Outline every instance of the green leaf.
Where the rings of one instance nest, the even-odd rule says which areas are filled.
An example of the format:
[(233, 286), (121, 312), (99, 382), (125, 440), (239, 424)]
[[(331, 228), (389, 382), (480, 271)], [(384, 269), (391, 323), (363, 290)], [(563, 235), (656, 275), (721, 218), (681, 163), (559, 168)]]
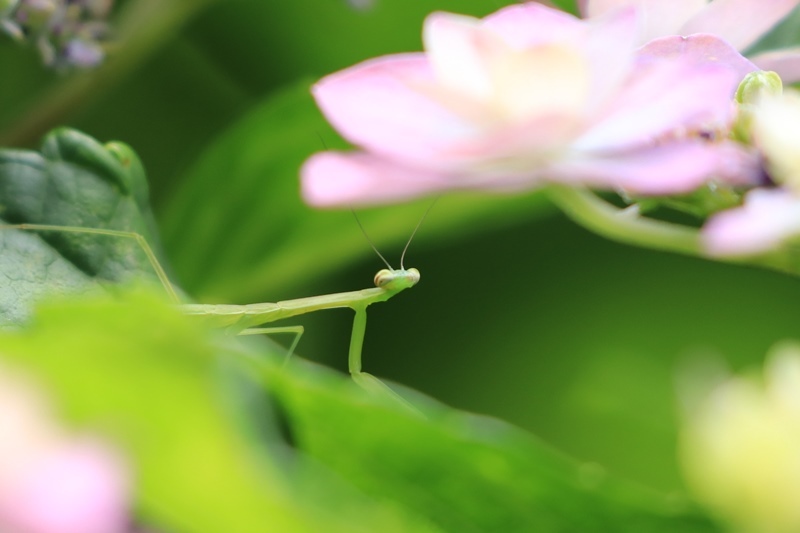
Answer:
[(406, 389), (405, 394), (424, 414), (424, 418), (386, 399), (368, 395), (347, 379), (298, 360), (287, 372), (266, 366), (264, 370), (268, 388), (281, 406), (297, 446), (368, 494), (394, 501), (426, 517), (447, 532), (560, 532), (564, 531), (599, 532), (708, 532), (719, 531), (704, 517), (682, 502), (613, 478), (598, 465), (576, 463), (530, 435), (496, 419), (459, 412)]
[[(233, 416), (247, 383), (220, 379), (220, 370), (247, 356), (243, 348), (231, 348), (227, 342), (212, 337), (161, 299), (145, 293), (131, 293), (117, 299), (106, 297), (51, 304), (42, 308), (35, 321), (20, 331), (0, 336), (0, 352), (5, 360), (29, 370), (56, 396), (63, 415), (76, 426), (100, 431), (126, 451), (134, 468), (136, 506), (144, 522), (161, 530), (209, 533), (270, 531), (305, 532), (434, 532), (438, 531), (396, 506), (365, 496), (313, 464), (285, 455), (289, 452), (271, 438), (256, 445), (253, 433), (242, 426), (243, 415)], [(268, 411), (260, 410), (259, 427), (274, 435)], [(304, 492), (299, 492), (299, 476), (309, 480)]]
[[(238, 345), (210, 337), (172, 307), (147, 294), (133, 293), (122, 298), (48, 304), (22, 331), (0, 335), (2, 358), (33, 373), (58, 398), (64, 416), (75, 425), (104, 433), (125, 449), (135, 468), (137, 507), (144, 522), (159, 529), (193, 532), (243, 531), (408, 532), (564, 532), (712, 532), (718, 530), (682, 503), (612, 478), (595, 465), (578, 465), (527, 434), (497, 420), (459, 412), (406, 390), (404, 394), (425, 414), (424, 418), (388, 400), (357, 388), (350, 379), (297, 360), (283, 370), (262, 346)], [(289, 447), (276, 436), (279, 418), (294, 447)]]
[(0, 278), (8, 281), (0, 286), (0, 325), (20, 324), (29, 313), (32, 303), (43, 294), (98, 290), (104, 282), (116, 282), (146, 273), (155, 278), (153, 268), (142, 248), (134, 239), (70, 232), (66, 228), (77, 227), (136, 232), (157, 248), (153, 219), (147, 199), (148, 189), (142, 165), (135, 153), (123, 143), (102, 144), (74, 130), (62, 128), (47, 135), (40, 152), (16, 150), (0, 150), (0, 224), (35, 224), (57, 226), (66, 229), (40, 232), (0, 229)]

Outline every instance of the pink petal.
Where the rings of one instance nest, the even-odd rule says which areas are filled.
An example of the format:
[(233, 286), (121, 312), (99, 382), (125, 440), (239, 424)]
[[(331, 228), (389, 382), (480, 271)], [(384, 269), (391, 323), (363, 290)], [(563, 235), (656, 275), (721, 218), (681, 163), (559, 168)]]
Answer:
[(527, 2), (506, 7), (482, 19), (484, 27), (493, 31), (513, 47), (520, 49), (546, 43), (571, 40), (585, 31), (585, 25), (578, 18), (559, 10), (547, 7), (536, 2)]
[(735, 75), (735, 82), (734, 91), (739, 82), (749, 73), (758, 69), (755, 65), (745, 58), (732, 46), (715, 35), (703, 34), (695, 34), (687, 37), (677, 36), (665, 37), (651, 41), (641, 48), (638, 56), (640, 64), (646, 64), (655, 60), (666, 59), (679, 60), (701, 65), (715, 64), (730, 69)]
[(602, 17), (598, 17), (589, 24), (585, 43), (582, 48), (586, 53), (594, 81), (593, 94), (591, 104), (596, 106), (604, 104), (611, 94), (615, 93), (625, 82), (634, 61), (635, 48), (637, 44), (637, 23), (636, 12), (632, 9), (623, 9)]
[(726, 40), (737, 49), (742, 50), (754, 43), (758, 38), (769, 30), (794, 9), (800, 2), (799, 0), (714, 0), (696, 16), (686, 23), (681, 30), (681, 34), (686, 35), (694, 33), (708, 33), (718, 35)]
[(593, 17), (625, 7), (638, 7), (641, 27), (640, 42), (643, 43), (653, 39), (665, 36), (679, 34), (682, 26), (706, 6), (707, 0), (584, 0), (581, 4), (581, 12), (587, 17)]
[(542, 155), (558, 153), (571, 143), (584, 127), (581, 121), (573, 115), (566, 115), (553, 112), (542, 114), (529, 120), (515, 124), (490, 132), (486, 132), (483, 136), (453, 144), (440, 154), (439, 164), (435, 168), (442, 170), (451, 170), (470, 165), (488, 169), (494, 161), (499, 165), (513, 161), (517, 162), (513, 166), (519, 167), (521, 161), (531, 160), (525, 167), (534, 167), (541, 163)]
[(714, 179), (736, 185), (755, 184), (761, 176), (760, 167), (756, 156), (733, 143), (712, 143), (691, 140), (677, 142), (616, 154), (602, 154), (580, 158), (567, 159), (553, 166), (547, 176), (554, 181), (625, 190), (631, 193), (643, 195), (671, 195), (691, 192), (704, 183)]
[(794, 47), (785, 49), (777, 50), (755, 55), (751, 57), (752, 61), (762, 70), (773, 71), (779, 74), (785, 84), (792, 84), (800, 81), (800, 47)]
[(302, 195), (307, 204), (318, 207), (326, 207), (376, 204), (398, 202), (447, 188), (453, 185), (444, 175), (409, 167), (369, 154), (356, 152), (346, 153), (328, 151), (315, 154), (304, 163), (301, 169), (301, 179)]
[(743, 206), (725, 211), (714, 216), (705, 225), (702, 230), (703, 241), (708, 254), (715, 256), (742, 256), (753, 255), (769, 251), (778, 247), (787, 239), (800, 235), (800, 199), (788, 191), (780, 189), (756, 189), (747, 194)]
[[(584, 57), (588, 63), (592, 80), (591, 102), (603, 101), (612, 90), (617, 88), (630, 67), (636, 40), (637, 21), (633, 10), (623, 10), (587, 23), (560, 11), (532, 2), (506, 7), (477, 23), (475, 19), (444, 13), (435, 13), (426, 19), (424, 33), (425, 47), (438, 78), (461, 92), (471, 92), (477, 100), (491, 93), (494, 70), (508, 61), (507, 46), (520, 51), (542, 46), (543, 50), (531, 57), (542, 57), (545, 53), (544, 47), (565, 46)], [(548, 72), (550, 77), (558, 76), (559, 70), (536, 68), (537, 84), (542, 84), (541, 73)], [(518, 78), (516, 85), (524, 85), (524, 78)]]
[(739, 82), (730, 70), (713, 65), (704, 67), (684, 64), (680, 62), (655, 61), (638, 69), (638, 74), (622, 89), (609, 109), (573, 144), (583, 150), (617, 151), (644, 144), (649, 144), (666, 136), (680, 135), (693, 130), (713, 130), (728, 123), (733, 115), (732, 96)]
[(641, 42), (645, 43), (653, 39), (683, 33), (679, 30), (685, 23), (706, 7), (708, 0), (671, 0), (667, 1), (661, 0), (640, 0), (639, 4), (643, 21), (644, 30), (641, 35)]
[(387, 56), (364, 62), (323, 78), (311, 90), (324, 115), (344, 137), (353, 143), (375, 152), (410, 159), (423, 160), (436, 157), (443, 147), (474, 134), (474, 128), (419, 89), (435, 85), (431, 69), (423, 53)]
[(9, 527), (13, 531), (23, 531), (27, 533), (122, 533), (127, 530), (129, 520), (128, 507), (128, 472), (119, 456), (108, 448), (97, 443), (84, 441), (66, 445), (33, 464), (16, 483), (4, 488), (4, 492), (0, 496), (0, 530)]
[(497, 34), (484, 30), (477, 19), (438, 11), (426, 17), (423, 30), (423, 39), (427, 57), (439, 83), (451, 89), (455, 93), (463, 93), (478, 101), (489, 99), (493, 93), (492, 68), (507, 54), (508, 44)]
[(503, 169), (479, 172), (461, 171), (438, 172), (430, 169), (412, 167), (366, 153), (358, 152), (345, 153), (328, 151), (315, 154), (305, 162), (301, 169), (301, 183), (303, 199), (309, 204), (318, 207), (329, 207), (394, 203), (425, 195), (449, 190), (480, 189), (485, 191), (510, 192), (533, 188), (543, 183), (542, 172), (547, 170), (540, 166), (522, 169), (518, 172), (510, 172)]

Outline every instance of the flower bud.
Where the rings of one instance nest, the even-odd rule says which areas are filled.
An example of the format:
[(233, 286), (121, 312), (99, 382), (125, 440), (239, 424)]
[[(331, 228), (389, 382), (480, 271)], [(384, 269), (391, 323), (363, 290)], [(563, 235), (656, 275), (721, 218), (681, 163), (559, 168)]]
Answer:
[(772, 71), (757, 71), (747, 74), (738, 87), (735, 97), (738, 104), (756, 104), (760, 98), (766, 95), (781, 95), (783, 87), (781, 79), (778, 74)]
[(748, 74), (740, 84), (736, 92), (735, 99), (738, 104), (738, 113), (733, 128), (733, 135), (735, 139), (745, 143), (752, 143), (752, 128), (753, 116), (760, 101), (765, 98), (779, 96), (783, 89), (781, 78), (773, 71), (756, 71)]

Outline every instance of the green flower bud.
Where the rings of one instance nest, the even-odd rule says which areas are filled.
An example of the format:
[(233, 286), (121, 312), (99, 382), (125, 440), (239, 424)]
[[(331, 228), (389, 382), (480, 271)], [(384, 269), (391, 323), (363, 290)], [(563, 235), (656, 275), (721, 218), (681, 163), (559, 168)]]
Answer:
[(748, 105), (756, 104), (760, 98), (766, 95), (780, 95), (782, 92), (782, 81), (778, 74), (772, 71), (756, 71), (748, 74), (740, 84), (737, 90), (735, 98), (738, 103)]
[(781, 95), (783, 90), (782, 81), (776, 72), (768, 71), (757, 71), (748, 74), (740, 84), (735, 95), (735, 100), (739, 104), (737, 117), (732, 130), (732, 135), (734, 139), (747, 144), (752, 142), (753, 116), (760, 101), (767, 98)]

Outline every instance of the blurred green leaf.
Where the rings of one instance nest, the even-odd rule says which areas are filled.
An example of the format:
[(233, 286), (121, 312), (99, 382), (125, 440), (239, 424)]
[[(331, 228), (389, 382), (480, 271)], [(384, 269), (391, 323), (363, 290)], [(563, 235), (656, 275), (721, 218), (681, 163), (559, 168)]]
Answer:
[(297, 446), (368, 494), (398, 502), (433, 521), (447, 532), (546, 532), (577, 531), (706, 532), (717, 531), (707, 521), (677, 501), (612, 478), (597, 464), (577, 464), (531, 436), (496, 419), (459, 412), (409, 390), (404, 394), (423, 413), (424, 417), (356, 388), (350, 380), (299, 360), (285, 373), (268, 366), (265, 370), (270, 391), (279, 399)]
[[(266, 450), (270, 455), (261, 454), (234, 415), (236, 391), (224, 385), (218, 370), (233, 358), (243, 358), (242, 352), (215, 341), (171, 306), (147, 293), (130, 293), (117, 300), (106, 298), (50, 304), (38, 313), (35, 323), (16, 333), (0, 336), (0, 350), (5, 358), (33, 373), (56, 395), (63, 414), (76, 425), (98, 428), (118, 442), (133, 462), (138, 509), (145, 523), (161, 530), (193, 532), (314, 531), (347, 532), (433, 532), (437, 530), (397, 508), (366, 497), (320, 470), (314, 477), (319, 501), (309, 501), (308, 494), (294, 493), (294, 478), (276, 461), (282, 457), (274, 448)], [(327, 496), (338, 504), (335, 508), (328, 505)]]
[[(123, 143), (102, 144), (74, 130), (64, 128), (56, 130), (46, 137), (40, 152), (13, 150), (0, 150), (0, 224), (39, 224), (70, 227), (81, 227), (136, 232), (157, 248), (158, 239), (147, 198), (147, 184), (142, 166), (135, 153)], [(154, 278), (153, 268), (143, 250), (134, 239), (54, 231), (35, 232), (7, 229), (0, 230), (0, 276), (8, 281), (0, 287), (0, 324), (19, 324), (29, 312), (32, 303), (40, 294), (96, 289), (102, 282), (117, 281), (147, 273)]]
[(800, 7), (798, 7), (779, 23), (769, 32), (748, 49), (746, 53), (755, 53), (775, 49), (791, 47), (800, 45)]
[[(482, 532), (505, 531), (714, 532), (715, 528), (681, 503), (611, 478), (598, 465), (578, 465), (517, 429), (499, 421), (457, 412), (409, 391), (404, 392), (427, 418), (357, 388), (350, 379), (297, 360), (284, 370), (258, 348), (213, 339), (170, 306), (145, 293), (131, 293), (122, 298), (50, 303), (37, 314), (36, 321), (17, 333), (0, 335), (0, 354), (33, 373), (56, 395), (64, 415), (76, 425), (93, 427), (116, 440), (129, 455), (136, 469), (138, 508), (146, 525), (187, 532), (312, 531)], [(282, 446), (268, 428), (258, 443), (242, 431), (243, 414), (234, 415), (245, 404), (248, 375), (267, 384), (260, 401), (255, 396), (249, 404), (263, 406), (254, 424), (263, 426), (280, 414), (296, 448)], [(221, 380), (219, 369), (238, 369), (240, 384), (235, 388)]]
[(188, 32), (191, 39), (226, 75), (254, 94), (263, 95), (267, 91), (309, 76), (320, 76), (370, 58), (392, 53), (422, 50), (422, 28), (425, 17), (436, 10), (483, 17), (514, 2), (503, 0), (373, 0), (371, 9), (355, 11), (349, 0), (296, 0), (289, 2), (265, 2), (261, 0), (229, 0), (225, 2), (218, 2), (199, 16)]
[(553, 5), (567, 12), (577, 15), (579, 15), (578, 4), (577, 0), (551, 0)]

